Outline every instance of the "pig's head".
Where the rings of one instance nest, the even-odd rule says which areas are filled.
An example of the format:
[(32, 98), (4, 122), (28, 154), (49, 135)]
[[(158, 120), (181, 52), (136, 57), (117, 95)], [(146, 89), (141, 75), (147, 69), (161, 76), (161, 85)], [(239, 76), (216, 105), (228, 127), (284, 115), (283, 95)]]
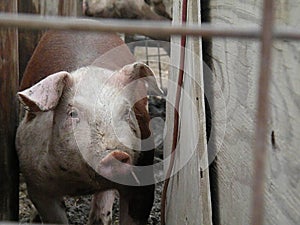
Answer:
[(149, 67), (142, 63), (136, 63), (125, 66), (120, 70), (115, 72), (105, 69), (91, 66), (79, 69), (73, 73), (61, 72), (49, 76), (30, 88), (18, 93), (19, 99), (25, 106), (30, 113), (38, 116), (47, 111), (53, 112), (51, 115), (53, 120), (51, 148), (52, 153), (60, 160), (66, 161), (68, 167), (75, 169), (77, 163), (87, 163), (99, 174), (106, 178), (116, 181), (131, 175), (131, 165), (134, 165), (139, 156), (141, 148), (141, 132), (133, 106), (139, 101), (139, 107), (147, 107), (147, 101), (145, 100), (148, 88), (159, 91), (153, 73)]

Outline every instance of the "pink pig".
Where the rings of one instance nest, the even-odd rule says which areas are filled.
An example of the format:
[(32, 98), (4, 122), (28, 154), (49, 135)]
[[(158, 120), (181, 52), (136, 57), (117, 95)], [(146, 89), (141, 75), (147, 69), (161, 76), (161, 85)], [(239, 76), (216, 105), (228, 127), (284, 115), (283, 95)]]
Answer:
[[(153, 171), (149, 170), (145, 173), (139, 172), (139, 167), (153, 165), (153, 152), (154, 146), (149, 125), (149, 116), (147, 108), (147, 89), (152, 89), (159, 92), (152, 70), (144, 64), (135, 62), (133, 57), (129, 50), (117, 35), (82, 32), (48, 31), (42, 38), (26, 68), (18, 97), (26, 110), (25, 116), (19, 126), (17, 132), (16, 143), (21, 169), (26, 181), (30, 198), (36, 207), (43, 222), (48, 223), (68, 223), (62, 201), (64, 195), (72, 196), (90, 194), (94, 194), (88, 224), (111, 224), (112, 216), (112, 207), (115, 196), (115, 189), (120, 193), (120, 224), (125, 225), (146, 224), (153, 203), (154, 193), (154, 184)], [(153, 180), (153, 184), (143, 185), (139, 183), (143, 176)]]

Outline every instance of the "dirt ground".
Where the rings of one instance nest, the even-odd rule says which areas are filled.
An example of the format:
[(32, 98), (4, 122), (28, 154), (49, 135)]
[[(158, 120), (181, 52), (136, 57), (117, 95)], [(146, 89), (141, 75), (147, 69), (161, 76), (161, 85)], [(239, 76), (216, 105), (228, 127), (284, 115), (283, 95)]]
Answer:
[[(91, 196), (80, 196), (72, 198), (70, 197), (65, 197), (65, 202), (67, 215), (70, 224), (77, 225), (82, 225), (87, 223), (90, 207)], [(37, 212), (30, 200), (29, 201), (26, 188), (26, 184), (22, 181), (20, 185), (20, 193), (19, 220), (20, 224), (26, 224), (30, 223), (37, 216)], [(153, 206), (148, 222), (149, 225), (160, 225), (160, 206), (161, 202), (160, 199), (163, 186), (163, 182), (156, 184), (154, 205)], [(118, 216), (119, 209), (118, 200), (116, 199), (113, 209), (113, 225), (119, 225), (119, 214)]]

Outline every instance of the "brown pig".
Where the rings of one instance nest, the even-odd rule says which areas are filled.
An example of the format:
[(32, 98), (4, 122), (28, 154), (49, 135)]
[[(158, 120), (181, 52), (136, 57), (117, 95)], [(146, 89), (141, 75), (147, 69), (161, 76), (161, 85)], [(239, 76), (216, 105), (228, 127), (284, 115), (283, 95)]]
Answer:
[(41, 39), (25, 71), (18, 96), (26, 111), (25, 115), (17, 130), (16, 145), (20, 163), (20, 167), (27, 184), (29, 196), (36, 207), (43, 222), (48, 223), (68, 223), (62, 202), (64, 195), (72, 196), (90, 194), (94, 194), (88, 224), (111, 224), (113, 202), (115, 197), (115, 189), (120, 193), (120, 224), (125, 225), (146, 224), (153, 203), (154, 193), (154, 178), (152, 169), (154, 144), (149, 126), (149, 117), (147, 107), (147, 89), (152, 89), (159, 92), (152, 70), (144, 64), (136, 62), (129, 50), (120, 38), (114, 34), (62, 31), (48, 31)]

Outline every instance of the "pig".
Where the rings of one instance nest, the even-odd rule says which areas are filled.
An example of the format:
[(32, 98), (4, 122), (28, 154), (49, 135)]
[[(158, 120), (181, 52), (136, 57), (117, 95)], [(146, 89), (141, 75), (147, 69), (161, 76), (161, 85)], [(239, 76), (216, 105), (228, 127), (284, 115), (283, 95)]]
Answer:
[[(33, 201), (43, 223), (67, 224), (68, 220), (64, 208), (63, 197), (93, 194), (88, 224), (100, 224), (107, 225), (112, 223), (112, 207), (117, 191), (120, 197), (120, 225), (139, 225), (146, 224), (153, 204), (154, 194), (154, 182), (153, 170), (148, 170), (144, 173), (139, 171), (139, 167), (149, 166), (153, 165), (154, 146), (149, 123), (150, 119), (147, 107), (147, 89), (160, 93), (153, 71), (146, 65), (140, 62), (136, 62), (130, 51), (117, 34), (83, 32), (75, 31), (47, 31), (40, 40), (26, 68), (17, 97), (24, 107), (25, 115), (18, 127), (16, 137), (16, 147), (20, 164), (20, 169), (26, 181), (29, 197)], [(139, 182), (144, 177), (150, 178), (153, 182), (144, 185)]]

